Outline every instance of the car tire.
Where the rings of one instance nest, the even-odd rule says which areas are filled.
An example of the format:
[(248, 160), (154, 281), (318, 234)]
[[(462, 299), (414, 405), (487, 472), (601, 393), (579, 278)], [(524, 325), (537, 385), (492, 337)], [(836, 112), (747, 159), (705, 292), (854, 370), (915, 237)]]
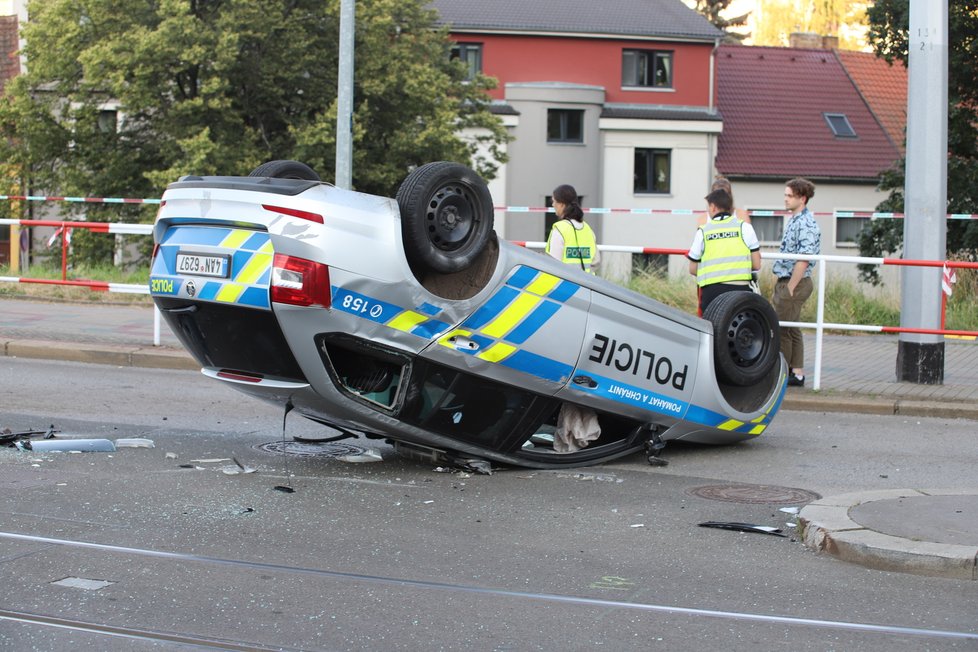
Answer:
[(749, 291), (734, 291), (721, 294), (710, 303), (704, 313), (704, 318), (713, 324), (714, 359), (717, 376), (720, 381), (739, 386), (751, 386), (763, 380), (780, 358), (780, 328), (777, 316), (771, 305), (764, 297)]
[(412, 171), (401, 184), (396, 196), (400, 211), (405, 254), (412, 266), (439, 273), (449, 274), (464, 270), (476, 261), (491, 238), (493, 231), (493, 206), (491, 196), (484, 180), (470, 168), (456, 163), (440, 161), (426, 164)]
[(251, 177), (263, 177), (304, 180), (313, 181), (321, 181), (320, 177), (312, 168), (305, 164), (297, 161), (289, 160), (274, 160), (265, 163), (254, 169), (249, 175)]

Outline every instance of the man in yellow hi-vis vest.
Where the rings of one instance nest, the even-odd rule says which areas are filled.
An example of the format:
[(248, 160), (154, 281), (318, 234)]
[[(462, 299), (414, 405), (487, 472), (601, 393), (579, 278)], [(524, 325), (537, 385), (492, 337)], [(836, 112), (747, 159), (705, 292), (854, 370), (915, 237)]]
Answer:
[(562, 262), (581, 267), (583, 271), (593, 274), (599, 260), (595, 234), (589, 225), (584, 222), (584, 215), (575, 189), (571, 185), (564, 184), (559, 186), (553, 191), (552, 200), (554, 211), (559, 220), (555, 222), (548, 237), (546, 248), (546, 253)]
[(725, 189), (715, 189), (706, 196), (710, 218), (707, 222), (698, 228), (688, 254), (690, 274), (696, 276), (699, 289), (699, 313), (701, 317), (710, 302), (722, 293), (732, 291), (749, 291), (753, 271), (759, 270), (761, 265), (760, 244), (753, 227), (732, 214), (733, 202), (731, 195)]

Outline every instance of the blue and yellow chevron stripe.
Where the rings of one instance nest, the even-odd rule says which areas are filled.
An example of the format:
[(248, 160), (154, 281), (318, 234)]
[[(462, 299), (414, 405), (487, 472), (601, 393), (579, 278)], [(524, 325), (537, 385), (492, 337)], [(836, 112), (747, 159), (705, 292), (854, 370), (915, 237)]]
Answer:
[[(440, 344), (474, 356), (487, 362), (499, 364), (539, 377), (556, 382), (566, 382), (574, 367), (524, 350), (518, 347), (538, 331), (581, 288), (577, 284), (526, 266), (518, 266), (499, 290), (458, 328), (444, 334), (437, 340)], [(453, 342), (459, 337), (469, 338), (479, 346), (471, 350), (456, 347)]]
[[(192, 226), (179, 226), (169, 229), (163, 236), (151, 273), (150, 288), (153, 295), (178, 295), (182, 289), (193, 289), (193, 297), (201, 300), (233, 304), (266, 309), (270, 308), (269, 287), (274, 253), (268, 233), (241, 229)], [(231, 252), (230, 273), (227, 279), (198, 278), (190, 279), (176, 273), (176, 257), (182, 251), (191, 251), (201, 246), (222, 248)], [(192, 280), (193, 286), (186, 285)]]

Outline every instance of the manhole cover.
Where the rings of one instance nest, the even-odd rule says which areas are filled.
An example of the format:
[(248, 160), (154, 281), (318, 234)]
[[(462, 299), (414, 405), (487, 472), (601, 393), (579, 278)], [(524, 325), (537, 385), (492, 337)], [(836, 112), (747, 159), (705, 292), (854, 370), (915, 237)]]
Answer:
[(258, 445), (257, 449), (276, 454), (285, 454), (303, 457), (322, 457), (333, 458), (348, 455), (361, 455), (366, 452), (362, 447), (342, 442), (327, 442), (319, 443), (280, 440)]
[(688, 490), (690, 494), (706, 499), (727, 502), (750, 504), (806, 504), (822, 497), (816, 493), (797, 488), (769, 485), (735, 484), (726, 485), (711, 485), (698, 487)]

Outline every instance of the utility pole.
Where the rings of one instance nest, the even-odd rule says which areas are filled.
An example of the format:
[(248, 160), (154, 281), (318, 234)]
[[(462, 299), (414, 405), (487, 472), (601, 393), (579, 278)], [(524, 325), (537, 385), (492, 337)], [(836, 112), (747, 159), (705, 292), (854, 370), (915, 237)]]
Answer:
[(352, 141), (354, 65), (355, 0), (340, 0), (340, 21), (337, 108), (335, 175), (334, 183), (338, 188), (352, 189)]
[[(904, 259), (944, 260), (946, 256), (947, 172), (948, 0), (910, 0), (909, 31), (909, 56), (908, 109), (905, 183)], [(941, 269), (936, 267), (908, 267), (903, 267), (901, 298), (901, 328), (940, 329), (941, 297)], [(943, 335), (900, 333), (896, 364), (897, 380), (925, 384), (943, 384), (945, 348)]]

